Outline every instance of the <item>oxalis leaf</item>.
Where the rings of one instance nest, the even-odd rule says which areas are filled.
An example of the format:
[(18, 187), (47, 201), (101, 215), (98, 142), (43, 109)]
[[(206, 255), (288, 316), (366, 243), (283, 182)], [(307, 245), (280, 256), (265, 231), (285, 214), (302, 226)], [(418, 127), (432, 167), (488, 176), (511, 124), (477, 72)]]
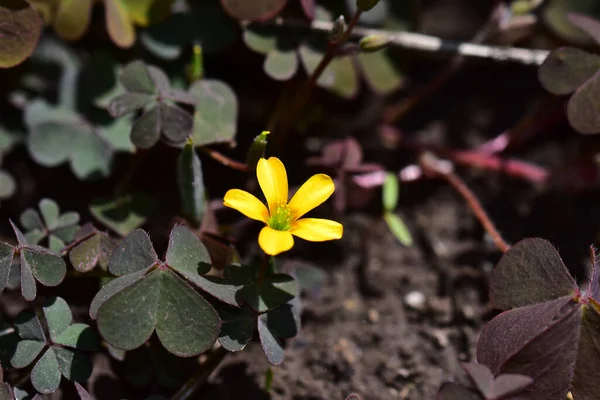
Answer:
[(582, 85), (575, 92), (569, 101), (567, 108), (567, 113), (568, 119), (572, 127), (580, 133), (589, 134), (595, 134), (600, 132), (600, 118), (596, 110), (597, 104), (597, 99), (600, 92), (600, 69)]
[(141, 193), (132, 193), (116, 199), (106, 198), (95, 199), (89, 206), (90, 212), (94, 218), (118, 234), (124, 236), (143, 225), (156, 208), (157, 204), (156, 200), (148, 195)]
[[(249, 48), (266, 56), (264, 64), (264, 71), (272, 78), (278, 80), (288, 80), (296, 74), (300, 60), (307, 74), (311, 74), (317, 67), (325, 54), (326, 43), (322, 38), (298, 33), (290, 34), (251, 24), (245, 28), (243, 38)], [(345, 98), (354, 98), (358, 93), (361, 75), (373, 91), (383, 94), (388, 94), (400, 88), (403, 82), (403, 76), (397, 67), (392, 63), (387, 50), (382, 50), (369, 53), (354, 54), (350, 51), (333, 59), (317, 81), (317, 85)], [(309, 14), (315, 14), (316, 20), (332, 21), (330, 13), (322, 7), (314, 7), (314, 1)], [(249, 7), (253, 2), (248, 2)]]
[(163, 59), (172, 60), (179, 57), (186, 45), (194, 43), (201, 43), (202, 52), (206, 54), (219, 51), (231, 44), (236, 37), (238, 26), (224, 11), (220, 4), (216, 1), (205, 1), (188, 5), (189, 9), (182, 10), (173, 14), (162, 23), (145, 30), (140, 36), (141, 43), (155, 55)]
[(72, 314), (68, 305), (62, 298), (54, 297), (48, 299), (43, 305), (42, 310), (50, 335), (51, 341), (46, 340), (41, 323), (33, 312), (26, 310), (18, 315), (15, 322), (19, 335), (23, 340), (19, 342), (10, 363), (17, 368), (22, 368), (30, 364), (43, 352), (42, 356), (36, 362), (31, 373), (31, 381), (35, 389), (41, 393), (51, 393), (55, 391), (60, 383), (61, 375), (70, 380), (86, 381), (92, 373), (92, 364), (88, 358), (74, 349), (96, 350), (99, 342), (94, 331), (87, 325), (78, 323), (72, 324)]
[(282, 363), (284, 358), (284, 349), (280, 338), (287, 338), (295, 336), (298, 332), (298, 328), (292, 307), (286, 304), (267, 313), (261, 314), (258, 318), (257, 327), (262, 347), (269, 362), (274, 365), (278, 365)]
[(99, 331), (106, 341), (117, 349), (130, 350), (137, 348), (147, 341), (155, 330), (160, 341), (169, 352), (182, 357), (188, 357), (202, 353), (215, 343), (221, 324), (218, 315), (212, 306), (180, 277), (177, 273), (195, 283), (200, 274), (206, 273), (210, 268), (210, 259), (206, 250), (194, 234), (183, 226), (175, 226), (171, 233), (166, 259), (166, 263), (152, 266), (156, 263), (156, 255), (145, 232), (138, 230), (129, 235), (115, 252), (109, 264), (109, 270), (125, 275), (110, 283), (96, 295), (90, 308), (90, 317), (97, 318)]
[(257, 280), (258, 274), (258, 265), (230, 265), (225, 268), (224, 279), (209, 276), (201, 277), (194, 282), (202, 289), (225, 303), (236, 306), (245, 304), (258, 313), (265, 312), (288, 302), (298, 295), (298, 285), (294, 278), (290, 275), (278, 273), (266, 275), (260, 284)]
[(386, 50), (380, 50), (380, 51), (368, 53), (360, 53), (357, 57), (365, 80), (374, 91), (380, 94), (389, 94), (401, 88), (404, 82), (404, 77), (400, 70), (394, 65), (391, 58)]
[(11, 269), (12, 263), (14, 256), (15, 251), (14, 247), (4, 242), (0, 242), (0, 293), (4, 290), (9, 280)]
[(105, 233), (99, 231), (88, 223), (75, 235), (75, 240), (88, 236), (88, 238), (82, 241), (70, 250), (69, 255), (69, 259), (75, 269), (80, 272), (88, 272), (98, 265), (102, 270), (107, 270), (109, 259), (117, 246), (117, 242)]
[(41, 34), (42, 22), (37, 13), (27, 1), (23, 0), (0, 0), (0, 68), (9, 68), (18, 65), (30, 56), (34, 50)]
[(300, 328), (300, 317), (297, 309), (291, 304), (285, 304), (258, 316), (245, 306), (239, 308), (217, 303), (216, 307), (223, 322), (219, 336), (219, 343), (229, 351), (235, 352), (243, 350), (248, 342), (253, 336), (255, 329), (258, 330), (260, 340), (267, 359), (271, 364), (278, 365), (283, 361), (284, 351), (280, 338), (290, 338), (296, 336)]
[[(545, 88), (552, 93), (559, 95), (574, 93), (568, 103), (567, 114), (570, 124), (579, 132), (589, 134), (600, 132), (600, 121), (595, 110), (596, 102), (600, 88), (598, 83), (600, 76), (600, 56), (575, 48), (565, 47), (552, 51), (540, 67), (538, 75), (540, 81)], [(600, 22), (596, 23), (600, 26)]]
[(61, 378), (61, 374), (56, 354), (52, 348), (49, 348), (39, 360), (36, 364), (31, 372), (31, 383), (37, 391), (43, 394), (47, 394), (52, 393), (58, 389)]
[[(134, 44), (136, 38), (135, 25), (145, 26), (154, 21), (154, 16), (165, 17), (168, 13), (173, 0), (103, 0), (107, 31), (112, 41), (119, 47), (128, 48)], [(79, 0), (75, 1), (63, 0), (58, 5), (56, 15), (53, 22), (55, 31), (63, 38), (67, 40), (79, 40), (88, 29), (90, 23), (93, 0)]]
[(600, 332), (600, 317), (597, 311), (598, 303), (594, 301), (591, 302), (595, 305), (596, 310), (592, 307), (584, 307), (582, 314), (581, 336), (579, 342), (574, 374), (572, 383), (573, 387), (573, 394), (576, 398), (586, 400), (591, 400), (596, 396), (600, 388), (600, 384), (593, 374), (600, 365), (600, 343), (598, 343), (598, 339)]
[(256, 317), (248, 307), (234, 307), (224, 304), (216, 303), (216, 308), (222, 321), (222, 326), (219, 335), (219, 342), (227, 351), (235, 352), (243, 350), (248, 342), (252, 339), (256, 324)]
[(214, 143), (221, 143), (233, 141), (237, 127), (238, 105), (237, 97), (231, 87), (222, 81), (208, 79), (204, 79), (194, 83), (189, 89), (189, 93), (197, 99), (197, 102), (194, 114), (193, 141), (195, 146), (203, 146)]
[(226, 12), (234, 18), (239, 20), (262, 21), (268, 20), (274, 17), (284, 8), (287, 3), (287, 0), (254, 0), (250, 1), (238, 0), (221, 0), (221, 3)]
[(238, 303), (236, 297), (238, 290), (242, 288), (242, 285), (236, 284), (216, 276), (204, 275), (210, 271), (211, 265), (211, 259), (207, 249), (197, 236), (188, 229), (180, 225), (176, 225), (171, 232), (166, 257), (166, 263), (175, 271), (199, 288), (226, 303), (237, 307)]
[(65, 300), (59, 297), (52, 297), (47, 300), (42, 309), (44, 314), (52, 342), (58, 344), (82, 350), (95, 350), (98, 344), (97, 338), (95, 333), (88, 325), (79, 323), (72, 324), (72, 314), (70, 309)]
[(505, 374), (495, 377), (487, 367), (481, 364), (473, 363), (464, 363), (463, 367), (467, 372), (485, 399), (500, 399), (512, 394), (520, 393), (528, 386), (533, 383), (533, 379), (527, 376), (518, 374)]
[[(518, 308), (502, 313), (487, 324), (482, 331), (477, 347), (477, 360), (488, 367), (494, 375), (516, 373), (532, 377), (534, 381), (528, 389), (531, 394), (528, 398), (535, 399), (565, 398), (571, 382), (576, 357), (581, 325), (581, 316), (578, 305), (567, 296), (554, 300)], [(539, 368), (540, 364), (547, 367)], [(530, 360), (537, 360), (533, 364)]]
[(576, 48), (568, 47), (564, 47), (552, 51), (544, 61), (540, 67), (538, 73), (538, 78), (545, 89), (554, 94), (563, 95), (571, 93), (600, 70), (600, 56)]
[(42, 216), (34, 209), (27, 209), (21, 216), (21, 225), (28, 231), (24, 234), (30, 244), (37, 244), (45, 238), (48, 238), (48, 247), (55, 253), (59, 253), (66, 243), (71, 241), (79, 227), (77, 224), (79, 221), (79, 214), (75, 212), (69, 212), (61, 214), (58, 204), (54, 200), (45, 198), (40, 201), (39, 208)]
[[(21, 282), (21, 293), (26, 300), (31, 301), (35, 298), (37, 293), (36, 280), (45, 286), (57, 286), (64, 278), (66, 274), (66, 265), (63, 259), (44, 248), (39, 246), (28, 244), (26, 239), (22, 232), (10, 221), (11, 224), (19, 243), (18, 247), (20, 254)], [(6, 280), (6, 270), (10, 269), (8, 258), (12, 259), (9, 248), (4, 247), (4, 254), (5, 256), (0, 263), (0, 276)]]
[(589, 35), (578, 26), (573, 24), (569, 19), (569, 14), (575, 12), (592, 16), (600, 16), (600, 5), (594, 0), (580, 0), (575, 2), (568, 0), (549, 0), (543, 9), (541, 15), (544, 21), (550, 28), (555, 33), (565, 40), (569, 41), (573, 41), (579, 44), (587, 45), (594, 42)]
[(455, 383), (444, 383), (436, 395), (435, 400), (481, 400), (480, 396), (461, 386)]
[(589, 292), (581, 292), (568, 272), (556, 250), (547, 241), (540, 239), (526, 239), (517, 243), (507, 251), (493, 271), (491, 281), (491, 297), (495, 305), (508, 310), (497, 316), (483, 328), (477, 347), (477, 361), (489, 368), (494, 376), (505, 374), (519, 374), (531, 377), (535, 381), (526, 389), (527, 399), (564, 398), (570, 388), (578, 399), (590, 400), (597, 397), (597, 386), (588, 371), (593, 371), (600, 352), (596, 343), (597, 330), (600, 325), (599, 305), (594, 297), (598, 295), (598, 273), (596, 261), (592, 262)]
[(13, 393), (11, 388), (8, 384), (4, 383), (0, 383), (0, 400), (13, 400), (14, 398)]
[(492, 273), (492, 278), (490, 288), (490, 297), (495, 307), (505, 310), (556, 299), (563, 296), (573, 295), (578, 289), (573, 279), (568, 272), (556, 249), (547, 240), (536, 238), (531, 239), (525, 239), (512, 246), (502, 257)]
[(12, 175), (4, 171), (0, 170), (0, 200), (11, 198), (15, 194), (17, 186), (16, 182)]
[(191, 357), (207, 350), (215, 343), (220, 327), (220, 321), (216, 312), (210, 304), (180, 278), (168, 270), (157, 269), (138, 281), (127, 287), (104, 302), (98, 309), (98, 329), (105, 340), (115, 347), (124, 350), (132, 350), (146, 342), (155, 329), (159, 340), (168, 351), (182, 357)]
[(25, 122), (29, 131), (26, 144), (30, 154), (35, 161), (42, 166), (55, 167), (68, 161), (74, 174), (80, 179), (86, 179), (97, 175), (104, 176), (109, 176), (112, 159), (117, 149), (116, 145), (107, 140), (111, 132), (105, 132), (104, 128), (94, 126), (70, 110), (52, 106), (42, 100), (35, 100), (28, 105), (25, 112)]
[(131, 140), (134, 145), (140, 148), (150, 148), (158, 142), (162, 134), (167, 142), (174, 145), (181, 145), (192, 132), (193, 124), (192, 116), (186, 111), (171, 103), (175, 101), (191, 104), (196, 104), (196, 98), (189, 94), (175, 89), (171, 89), (169, 79), (163, 71), (156, 67), (144, 64), (142, 61), (136, 60), (124, 67), (119, 80), (127, 92), (116, 97), (109, 104), (108, 110), (113, 117), (119, 117), (141, 109), (145, 110), (142, 116), (134, 123), (131, 133)]
[(141, 229), (137, 229), (126, 236), (110, 258), (108, 268), (110, 272), (118, 276), (126, 275), (145, 270), (158, 263), (158, 257), (155, 252), (149, 237), (147, 233)]

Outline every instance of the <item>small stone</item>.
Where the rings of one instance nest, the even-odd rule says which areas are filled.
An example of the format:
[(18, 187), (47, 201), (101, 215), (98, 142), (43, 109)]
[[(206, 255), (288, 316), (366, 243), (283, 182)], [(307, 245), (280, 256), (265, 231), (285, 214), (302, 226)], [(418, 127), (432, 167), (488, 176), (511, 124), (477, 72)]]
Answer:
[(405, 295), (404, 300), (405, 304), (410, 307), (417, 310), (421, 311), (425, 309), (426, 301), (426, 297), (422, 292), (418, 291), (412, 291)]
[(411, 376), (411, 372), (408, 369), (404, 368), (400, 368), (396, 371), (399, 376), (405, 379), (409, 378)]
[(380, 315), (378, 311), (374, 309), (370, 309), (368, 312), (368, 318), (370, 322), (374, 324), (378, 323), (380, 319)]
[(354, 299), (347, 299), (343, 301), (343, 307), (348, 311), (353, 312), (357, 311), (358, 307), (358, 304), (356, 300)]
[(462, 313), (467, 320), (474, 320), (476, 317), (476, 312), (475, 308), (471, 305), (466, 305), (462, 307)]
[(448, 332), (436, 329), (430, 332), (430, 335), (435, 339), (437, 343), (441, 348), (446, 348), (449, 344)]
[(334, 347), (335, 351), (340, 353), (346, 362), (350, 364), (354, 364), (357, 360), (358, 356), (358, 348), (354, 343), (347, 339), (342, 337), (339, 340)]

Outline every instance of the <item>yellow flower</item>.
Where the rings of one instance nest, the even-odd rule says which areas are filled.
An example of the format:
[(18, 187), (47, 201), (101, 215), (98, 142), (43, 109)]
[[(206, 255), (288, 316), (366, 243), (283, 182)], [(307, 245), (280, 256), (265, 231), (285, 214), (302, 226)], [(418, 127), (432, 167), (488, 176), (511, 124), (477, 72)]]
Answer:
[(268, 159), (262, 158), (258, 161), (256, 170), (258, 181), (266, 199), (268, 208), (257, 198), (248, 192), (237, 189), (228, 190), (224, 198), (224, 205), (237, 210), (248, 217), (265, 223), (266, 225), (260, 232), (258, 240), (260, 246), (266, 254), (273, 256), (291, 249), (294, 244), (293, 235), (309, 241), (318, 242), (339, 239), (343, 236), (343, 227), (340, 223), (326, 219), (310, 218), (299, 219), (308, 212), (321, 204), (329, 198), (335, 189), (333, 181), (328, 175), (318, 174), (313, 176), (301, 186), (288, 203), (288, 183), (286, 170), (282, 162), (278, 158), (272, 157)]

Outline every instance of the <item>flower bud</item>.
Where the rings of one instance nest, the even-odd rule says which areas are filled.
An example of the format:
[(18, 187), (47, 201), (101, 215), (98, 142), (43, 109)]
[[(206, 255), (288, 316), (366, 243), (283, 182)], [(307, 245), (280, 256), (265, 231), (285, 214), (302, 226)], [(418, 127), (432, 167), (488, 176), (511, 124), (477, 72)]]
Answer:
[(204, 73), (202, 49), (200, 45), (194, 45), (193, 50), (192, 58), (191, 62), (187, 66), (187, 71), (186, 69), (188, 79), (190, 82), (194, 82), (203, 78)]
[(334, 22), (331, 30), (329, 39), (331, 42), (335, 42), (340, 40), (343, 36), (347, 28), (344, 17), (343, 15), (340, 15)]
[(356, 0), (357, 8), (363, 12), (369, 11), (379, 3), (379, 0)]
[(359, 45), (363, 52), (374, 52), (382, 49), (386, 47), (389, 43), (389, 37), (382, 35), (372, 35), (364, 37), (360, 40)]
[(246, 163), (251, 169), (255, 169), (258, 162), (260, 158), (264, 157), (268, 141), (267, 140), (267, 135), (271, 133), (268, 131), (263, 131), (260, 135), (256, 136), (247, 154)]

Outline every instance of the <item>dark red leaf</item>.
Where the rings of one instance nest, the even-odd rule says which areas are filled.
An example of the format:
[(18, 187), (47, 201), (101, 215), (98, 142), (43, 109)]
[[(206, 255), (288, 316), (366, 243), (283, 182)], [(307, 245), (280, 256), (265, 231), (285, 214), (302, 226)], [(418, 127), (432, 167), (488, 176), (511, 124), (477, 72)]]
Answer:
[(533, 378), (518, 374), (504, 374), (495, 378), (490, 370), (484, 365), (476, 363), (464, 363), (463, 367), (467, 372), (478, 389), (486, 399), (500, 399), (507, 395), (516, 393), (522, 390), (533, 382)]
[(600, 45), (600, 22), (596, 19), (580, 13), (572, 12), (567, 14), (569, 21), (592, 37)]
[(76, 390), (79, 396), (80, 400), (93, 400), (91, 396), (82, 385), (77, 382), (74, 382)]
[(313, 20), (315, 18), (316, 4), (316, 0), (300, 0), (303, 9), (305, 14), (309, 20)]
[(382, 165), (374, 163), (364, 163), (357, 166), (348, 168), (347, 171), (348, 172), (352, 174), (357, 174), (368, 173), (376, 171), (382, 171), (385, 169)]
[(462, 365), (465, 370), (468, 374), (478, 389), (486, 398), (490, 398), (494, 391), (494, 376), (488, 367), (482, 364), (476, 363), (463, 363)]
[(192, 132), (194, 120), (188, 112), (181, 108), (175, 105), (171, 105), (164, 103), (160, 103), (160, 110), (161, 128), (166, 139), (172, 144), (180, 144), (184, 143), (186, 139)]
[(533, 378), (520, 374), (502, 374), (495, 379), (494, 382), (493, 390), (491, 394), (490, 399), (502, 399), (509, 395), (514, 394), (521, 393), (521, 391), (533, 383)]
[[(581, 331), (576, 364), (572, 385), (574, 398), (578, 400), (593, 400), (597, 399), (600, 392), (600, 381), (598, 378), (598, 372), (600, 369), (600, 315), (596, 312), (592, 306), (585, 306), (582, 311)], [(593, 300), (590, 301), (597, 307), (600, 306)]]
[(160, 104), (146, 112), (137, 120), (136, 120), (132, 128), (131, 135), (131, 140), (134, 145), (139, 148), (146, 149), (155, 145), (160, 140), (161, 123)]
[(589, 134), (600, 133), (600, 114), (597, 110), (598, 100), (597, 100), (600, 95), (600, 71), (597, 72), (575, 91), (568, 104), (567, 111), (568, 119), (572, 127), (580, 133)]
[(481, 396), (472, 392), (465, 388), (454, 383), (444, 383), (436, 395), (435, 400), (482, 400)]
[(0, 3), (0, 68), (11, 68), (21, 63), (31, 55), (35, 48), (40, 36), (43, 26), (42, 21), (33, 7), (26, 0), (2, 0)]
[(238, 20), (258, 21), (261, 22), (266, 21), (276, 16), (287, 4), (287, 0), (221, 0), (224, 9), (230, 16)]
[(581, 324), (580, 305), (567, 296), (555, 300), (519, 308), (501, 313), (483, 328), (477, 346), (477, 360), (488, 367), (494, 375), (507, 374), (520, 374), (532, 377), (534, 381), (525, 391), (521, 398), (531, 400), (563, 399), (569, 389), (575, 362)]
[(336, 165), (345, 169), (359, 165), (361, 163), (363, 156), (362, 150), (360, 145), (354, 138), (350, 137), (345, 139), (331, 142), (323, 149), (323, 157), (329, 165)]
[(492, 273), (490, 289), (490, 297), (495, 307), (505, 310), (556, 299), (560, 297), (572, 295), (577, 292), (578, 288), (555, 248), (546, 240), (537, 238), (523, 239), (511, 247), (502, 257)]
[(552, 51), (539, 68), (538, 73), (538, 78), (545, 89), (554, 94), (559, 95), (565, 95), (573, 92), (600, 69), (600, 56), (576, 48), (568, 47), (564, 47)]

